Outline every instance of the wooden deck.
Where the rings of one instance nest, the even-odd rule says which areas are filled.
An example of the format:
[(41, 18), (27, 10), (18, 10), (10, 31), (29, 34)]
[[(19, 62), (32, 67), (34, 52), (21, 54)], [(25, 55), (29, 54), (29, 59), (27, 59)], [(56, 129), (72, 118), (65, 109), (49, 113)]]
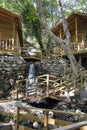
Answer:
[[(36, 49), (32, 47), (23, 47), (19, 48), (21, 50), (17, 50), (19, 49), (17, 48), (15, 48), (15, 44), (13, 39), (8, 39), (6, 40), (0, 40), (0, 54), (3, 55), (19, 55), (19, 52), (21, 56), (26, 60), (31, 60), (36, 61), (44, 59), (51, 59), (58, 58), (66, 56), (66, 55), (63, 50), (57, 47), (50, 50), (47, 49), (45, 50)], [(77, 49), (79, 48), (73, 48), (72, 46), (71, 50), (72, 49), (74, 55), (77, 56), (82, 56), (87, 55), (87, 48)]]
[[(59, 58), (66, 57), (66, 56), (65, 52), (61, 49), (58, 48), (58, 46), (55, 50), (54, 48), (50, 50), (46, 49), (45, 51), (44, 49), (44, 54), (42, 50), (35, 50), (35, 52), (32, 51), (31, 47), (27, 47), (29, 48), (22, 48), (21, 54), (24, 59), (27, 60), (34, 60), (38, 61), (36, 60), (50, 59)], [(79, 49), (81, 50), (75, 49), (73, 49), (71, 48), (73, 52), (74, 55), (78, 57), (79, 56), (86, 56), (87, 54), (87, 48)]]

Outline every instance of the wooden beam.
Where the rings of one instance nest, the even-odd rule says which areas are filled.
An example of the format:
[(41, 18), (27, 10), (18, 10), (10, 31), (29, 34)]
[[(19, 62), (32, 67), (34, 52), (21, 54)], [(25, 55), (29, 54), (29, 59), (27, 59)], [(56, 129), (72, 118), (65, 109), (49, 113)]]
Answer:
[(80, 130), (87, 130), (87, 126), (82, 126), (84, 127), (80, 127)]
[[(84, 122), (80, 122), (69, 125), (59, 128), (53, 129), (54, 130), (74, 130), (83, 126), (87, 125), (87, 121), (82, 121)], [(87, 130), (87, 129), (83, 129), (86, 130)], [(87, 128), (87, 127), (86, 126), (86, 128)]]
[(18, 106), (17, 111), (17, 115), (16, 126), (16, 130), (19, 130), (19, 124), (20, 112), (20, 108)]
[(44, 130), (48, 130), (48, 112), (46, 110), (44, 113)]

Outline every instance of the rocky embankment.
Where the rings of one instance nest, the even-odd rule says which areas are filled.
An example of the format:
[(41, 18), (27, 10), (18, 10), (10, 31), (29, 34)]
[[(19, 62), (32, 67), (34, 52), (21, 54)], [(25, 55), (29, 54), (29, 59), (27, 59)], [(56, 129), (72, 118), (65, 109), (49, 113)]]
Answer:
[(17, 80), (21, 78), (25, 78), (27, 75), (28, 70), (29, 66), (29, 63), (25, 61), (24, 60), (22, 57), (12, 56), (0, 56), (0, 97), (3, 97), (8, 96), (9, 92), (13, 89), (14, 89), (16, 84), (15, 85), (16, 81)]

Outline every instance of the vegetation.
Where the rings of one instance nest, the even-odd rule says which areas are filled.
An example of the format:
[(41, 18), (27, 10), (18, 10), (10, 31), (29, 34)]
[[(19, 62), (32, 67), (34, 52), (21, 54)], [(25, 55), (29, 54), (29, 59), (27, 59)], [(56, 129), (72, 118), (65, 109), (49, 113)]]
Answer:
[[(50, 47), (53, 42), (52, 43), (52, 39), (51, 42), (49, 39), (49, 38), (45, 33), (39, 19), (36, 16), (36, 12), (34, 8), (35, 3), (34, 2), (33, 0), (32, 1), (30, 0), (25, 0), (27, 1), (21, 0), (1, 0), (0, 2), (0, 6), (1, 6), (11, 11), (19, 13), (21, 16), (23, 25), (24, 41), (28, 41), (27, 42), (32, 44), (32, 46), (39, 47), (42, 49), (47, 48), (45, 47)], [(41, 0), (42, 4), (43, 8), (44, 6), (45, 11), (45, 15), (47, 24), (49, 28), (50, 28), (57, 23), (60, 19), (60, 8), (58, 2), (58, 0)], [(87, 1), (83, 0), (78, 0), (80, 1), (75, 0), (69, 1), (71, 0), (62, 0), (63, 5), (64, 15), (66, 16), (71, 13), (71, 12), (76, 10), (77, 11), (82, 11), (87, 12), (86, 4), (87, 6)], [(50, 42), (50, 43), (49, 44), (49, 40)]]
[(16, 116), (14, 116), (10, 113), (2, 112), (0, 112), (0, 122), (8, 123), (10, 120), (11, 119), (14, 117)]
[[(71, 50), (70, 49), (70, 44), (69, 46), (70, 40), (70, 38), (68, 28), (66, 21), (64, 17), (66, 16), (73, 11), (72, 8), (75, 11), (85, 11), (86, 13), (86, 6), (85, 6), (87, 2), (82, 0), (78, 1), (77, 0), (73, 0), (71, 3), (70, 0), (52, 0), (54, 1), (48, 0), (26, 0), (28, 1), (20, 0), (11, 0), (13, 1), (7, 0), (3, 0), (5, 1), (1, 1), (0, 4), (3, 7), (9, 9), (12, 11), (17, 12), (21, 15), (23, 23), (23, 25), (24, 37), (25, 41), (31, 42), (32, 40), (30, 39), (34, 39), (33, 40), (34, 46), (35, 44), (37, 48), (37, 46), (36, 41), (38, 41), (37, 42), (39, 46), (42, 50), (47, 47), (49, 48), (51, 46), (52, 42), (49, 43), (49, 37), (52, 37), (51, 42), (53, 40), (58, 46), (60, 45), (63, 49), (68, 57), (72, 65), (73, 70), (76, 74), (78, 69), (78, 68), (76, 64), (77, 64), (75, 59), (73, 55)], [(62, 17), (63, 21), (63, 27), (65, 31), (65, 36), (67, 37), (63, 40), (59, 38), (56, 38), (51, 32), (49, 28), (50, 28), (61, 20)], [(44, 9), (41, 8), (43, 7)], [(67, 34), (66, 32), (67, 29)], [(41, 6), (39, 5), (41, 4)], [(49, 46), (47, 45), (49, 44)], [(61, 6), (62, 5), (64, 6)], [(40, 6), (40, 9), (39, 7)]]

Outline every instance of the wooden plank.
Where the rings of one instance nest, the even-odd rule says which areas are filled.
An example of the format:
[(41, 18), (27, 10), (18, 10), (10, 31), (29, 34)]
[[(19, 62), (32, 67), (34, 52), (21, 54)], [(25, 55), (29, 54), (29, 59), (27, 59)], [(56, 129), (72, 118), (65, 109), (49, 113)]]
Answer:
[[(44, 118), (40, 118), (37, 116), (32, 115), (28, 114), (20, 114), (20, 118), (23, 118), (29, 120), (40, 122), (44, 123)], [(62, 125), (63, 126), (71, 124), (71, 122), (67, 122), (62, 120), (56, 119), (48, 118), (48, 124), (55, 125), (55, 124), (58, 125)]]
[(46, 110), (44, 113), (44, 130), (48, 130), (48, 112)]
[(24, 118), (25, 119), (35, 121), (44, 123), (42, 122), (44, 122), (44, 118), (40, 118), (36, 116), (28, 114), (20, 114), (20, 118)]
[(31, 112), (29, 111), (35, 109), (36, 110), (40, 110), (45, 111), (45, 110), (49, 112), (50, 111), (57, 113), (64, 114), (69, 114), (74, 116), (75, 115), (80, 116), (87, 117), (87, 114), (83, 114), (71, 112), (57, 111), (59, 110), (50, 109), (38, 108), (30, 106), (28, 107), (27, 105), (27, 108), (23, 106), (20, 104), (21, 105), (16, 105), (19, 107), (24, 110), (28, 112)]
[(17, 111), (17, 115), (16, 126), (16, 130), (20, 129), (19, 128), (19, 117), (20, 119), (19, 115), (20, 117), (19, 111), (20, 113), (20, 108), (18, 106)]
[(87, 126), (82, 126), (84, 127), (80, 127), (80, 130), (87, 130)]
[[(83, 126), (87, 125), (87, 121), (82, 121), (84, 122), (80, 122), (69, 125), (59, 128), (53, 129), (54, 130), (74, 130)], [(85, 130), (87, 130), (86, 128)]]

